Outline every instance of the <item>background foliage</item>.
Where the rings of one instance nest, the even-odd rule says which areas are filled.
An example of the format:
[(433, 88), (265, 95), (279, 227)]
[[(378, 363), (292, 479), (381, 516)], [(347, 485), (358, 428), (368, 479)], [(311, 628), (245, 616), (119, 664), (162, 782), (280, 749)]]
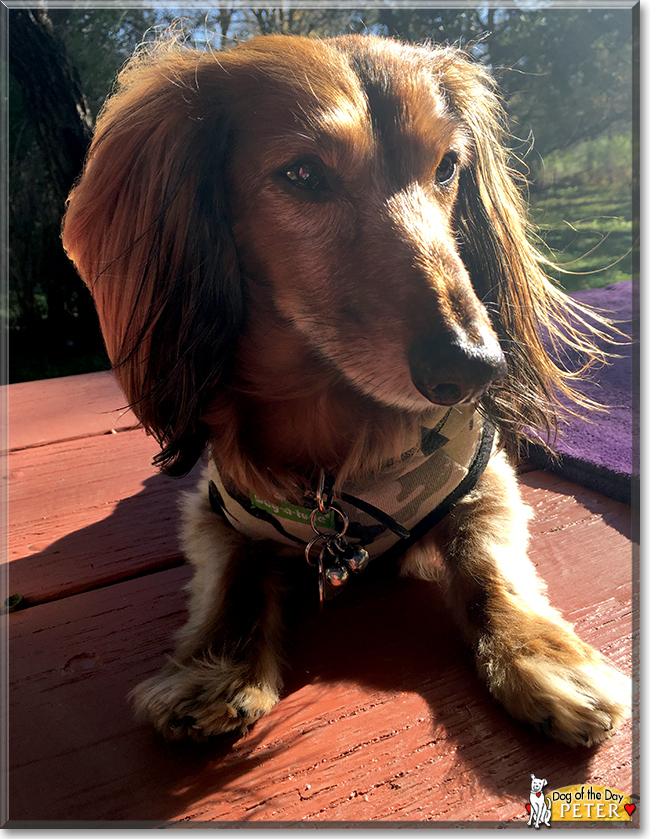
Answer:
[(10, 192), (10, 379), (15, 381), (99, 369), (107, 365), (90, 297), (61, 251), (59, 232), (66, 194), (78, 175), (94, 121), (117, 71), (141, 41), (155, 38), (175, 21), (195, 46), (222, 50), (255, 35), (276, 32), (322, 37), (348, 32), (372, 32), (420, 42), (426, 40), (459, 45), (491, 69), (499, 81), (511, 122), (513, 162), (529, 179), (532, 217), (539, 228), (540, 244), (565, 269), (554, 274), (567, 289), (598, 286), (631, 277), (633, 216), (632, 183), (633, 34), (631, 9), (555, 9), (527, 7), (506, 9), (403, 9), (385, 3), (379, 8), (353, 10), (281, 8), (242, 9), (226, 2), (212, 11), (144, 9), (14, 9), (9, 12), (10, 57), (9, 166)]

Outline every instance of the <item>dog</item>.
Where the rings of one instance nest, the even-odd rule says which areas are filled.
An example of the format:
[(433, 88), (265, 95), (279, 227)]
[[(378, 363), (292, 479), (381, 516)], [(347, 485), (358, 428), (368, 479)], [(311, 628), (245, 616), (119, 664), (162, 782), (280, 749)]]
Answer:
[(545, 824), (547, 827), (551, 827), (550, 822), (552, 814), (550, 798), (543, 796), (543, 789), (547, 784), (546, 779), (540, 779), (531, 774), (531, 790), (529, 798), (530, 804), (530, 816), (526, 826), (534, 826), (535, 829), (539, 829), (541, 823)]
[(198, 490), (184, 501), (181, 544), (194, 569), (187, 620), (167, 666), (132, 692), (136, 710), (169, 739), (202, 738), (249, 727), (278, 702), (282, 684), (285, 597), (293, 562), (311, 564), (314, 587), (323, 601), (342, 589), (348, 576), (387, 553), (399, 558), (401, 573), (440, 583), (491, 694), (515, 717), (570, 745), (595, 745), (613, 732), (628, 714), (629, 686), (625, 678), (584, 642), (550, 605), (526, 551), (529, 510), (522, 504), (510, 458), (529, 428), (552, 434), (556, 394), (574, 394), (572, 373), (562, 370), (545, 352), (542, 331), (596, 359), (595, 336), (606, 328), (549, 282), (526, 235), (525, 204), (507, 162), (504, 114), (489, 74), (456, 48), (410, 45), (373, 36), (344, 36), (328, 40), (264, 35), (220, 53), (196, 51), (171, 41), (141, 51), (127, 64), (100, 115), (83, 173), (70, 194), (63, 227), (63, 245), (94, 297), (114, 373), (142, 424), (162, 445), (155, 462), (170, 475), (185, 475), (207, 451), (208, 466)]

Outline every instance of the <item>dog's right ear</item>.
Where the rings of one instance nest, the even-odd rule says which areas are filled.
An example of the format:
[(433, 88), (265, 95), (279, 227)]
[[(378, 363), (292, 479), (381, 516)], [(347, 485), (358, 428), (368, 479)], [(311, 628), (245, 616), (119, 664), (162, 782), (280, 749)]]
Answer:
[(235, 248), (230, 235), (224, 189), (225, 167), (230, 125), (222, 97), (228, 69), (208, 53), (171, 46), (154, 48), (133, 58), (119, 76), (117, 88), (100, 115), (83, 174), (70, 195), (63, 227), (63, 245), (94, 296), (107, 349), (118, 379), (137, 416), (164, 448), (156, 460), (169, 474), (184, 474), (196, 462), (207, 442), (208, 430), (200, 418), (227, 365), (231, 349), (243, 321), (243, 296)]

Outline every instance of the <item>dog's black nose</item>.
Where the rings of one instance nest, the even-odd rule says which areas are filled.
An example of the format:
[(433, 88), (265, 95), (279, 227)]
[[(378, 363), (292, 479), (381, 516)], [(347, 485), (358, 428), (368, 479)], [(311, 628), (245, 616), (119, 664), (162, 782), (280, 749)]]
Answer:
[(485, 341), (476, 342), (457, 336), (451, 337), (447, 334), (431, 338), (418, 339), (412, 344), (408, 358), (412, 380), (416, 388), (432, 403), (447, 406), (476, 401), (483, 396), (491, 382), (507, 375), (506, 361), (496, 338), (488, 337)]

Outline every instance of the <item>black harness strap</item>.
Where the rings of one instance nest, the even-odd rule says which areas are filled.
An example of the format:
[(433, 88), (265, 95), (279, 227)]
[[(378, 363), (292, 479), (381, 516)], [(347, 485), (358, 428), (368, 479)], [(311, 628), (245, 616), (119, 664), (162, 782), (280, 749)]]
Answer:
[[(445, 517), (461, 499), (473, 489), (484, 472), (490, 458), (496, 429), (489, 421), (484, 420), (481, 442), (465, 477), (458, 485), (440, 504), (413, 527), (410, 531), (390, 516), (369, 503), (343, 492), (340, 496), (342, 500), (366, 513), (397, 535), (402, 540), (383, 553), (381, 557), (399, 557)], [(271, 513), (257, 508), (246, 498), (237, 496), (236, 500), (252, 515), (268, 523), (280, 534), (298, 544), (305, 544), (302, 540), (287, 532)], [(215, 484), (210, 480), (209, 487), (209, 500), (213, 511), (218, 514), (232, 527), (231, 517)]]
[(458, 485), (439, 505), (412, 528), (408, 539), (397, 543), (381, 555), (382, 558), (395, 558), (400, 556), (450, 513), (454, 506), (467, 494), (473, 490), (486, 468), (490, 458), (495, 434), (495, 428), (493, 424), (484, 419), (482, 439), (476, 454), (465, 477)]

